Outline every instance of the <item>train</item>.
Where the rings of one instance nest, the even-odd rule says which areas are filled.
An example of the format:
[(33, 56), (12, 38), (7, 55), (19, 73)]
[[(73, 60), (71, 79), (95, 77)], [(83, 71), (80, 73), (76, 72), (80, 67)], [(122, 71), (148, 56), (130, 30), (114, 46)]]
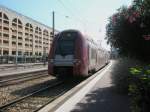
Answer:
[(100, 47), (92, 40), (88, 38), (84, 35), (80, 32), (82, 31), (71, 29), (67, 29), (69, 30), (65, 30), (58, 33), (53, 40), (50, 51), (49, 50), (48, 61), (48, 74), (49, 74), (58, 78), (63, 77), (71, 77), (69, 76), (78, 77), (87, 77), (92, 73), (97, 71), (104, 66), (109, 62), (109, 55), (108, 51), (105, 50)]

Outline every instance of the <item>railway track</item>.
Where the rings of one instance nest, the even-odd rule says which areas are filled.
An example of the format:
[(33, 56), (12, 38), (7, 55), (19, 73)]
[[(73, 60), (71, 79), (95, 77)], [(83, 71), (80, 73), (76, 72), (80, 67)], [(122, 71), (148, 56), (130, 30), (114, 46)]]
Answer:
[[(43, 85), (42, 89), (37, 89), (21, 97), (20, 95), (18, 98), (10, 100), (6, 103), (0, 106), (0, 112), (36, 112), (42, 108), (56, 99), (61, 96), (69, 90), (73, 88), (77, 83), (80, 83), (80, 80), (79, 82), (75, 82), (72, 86), (70, 82), (65, 81), (65, 83), (61, 81), (62, 82), (54, 82), (57, 81), (59, 80), (56, 80), (52, 83), (48, 84), (47, 87), (44, 87)], [(97, 76), (94, 76), (90, 78), (87, 80), (92, 80), (90, 79)], [(85, 84), (81, 85), (84, 86), (84, 85)]]
[[(11, 98), (7, 98), (6, 96), (7, 100), (2, 102), (1, 103), (0, 108), (0, 112), (35, 112), (42, 108), (49, 103), (56, 99), (60, 96), (67, 92), (69, 90), (73, 88), (75, 86), (70, 85), (70, 83), (66, 84), (63, 84), (63, 82), (60, 82), (56, 83), (54, 82), (59, 80), (56, 80), (50, 83), (44, 84), (42, 85), (44, 86), (30, 86), (22, 87), (22, 89), (18, 89), (18, 87), (17, 86), (16, 90), (12, 89), (9, 90), (13, 90), (13, 91), (9, 93), (16, 96)], [(19, 80), (23, 78), (21, 74), (21, 77), (14, 78), (14, 77), (6, 81), (7, 80), (0, 81), (1, 82), (0, 84), (10, 82), (13, 83), (13, 80)], [(30, 74), (29, 76), (25, 76), (24, 75), (24, 79), (25, 77), (30, 79)], [(66, 87), (69, 85), (71, 87)], [(38, 77), (42, 77), (44, 76), (40, 76)], [(2, 87), (2, 91), (4, 90)], [(8, 93), (6, 90), (5, 93), (6, 91), (8, 95)], [(40, 72), (39, 75), (41, 75)], [(10, 88), (6, 89), (7, 90)], [(35, 76), (34, 74), (33, 76)], [(24, 92), (22, 92), (23, 90)], [(25, 94), (23, 93), (25, 92)], [(12, 82), (11, 81), (12, 79)], [(61, 85), (62, 84), (64, 85)], [(29, 88), (31, 89), (28, 89)], [(32, 89), (33, 88), (35, 89)], [(41, 88), (43, 89), (40, 89)]]
[[(63, 84), (64, 82), (62, 81), (58, 81), (60, 82), (53, 83), (53, 84), (36, 91), (33, 92), (22, 97), (16, 99), (0, 107), (0, 112), (11, 112), (15, 111), (20, 112), (35, 112), (42, 108), (42, 107), (56, 99), (58, 97), (65, 93), (67, 90), (66, 88), (62, 89)], [(41, 94), (45, 94), (49, 95), (47, 97), (43, 97), (43, 95)], [(59, 87), (60, 85), (60, 89)], [(40, 97), (41, 95), (42, 97)]]
[(0, 83), (0, 87), (9, 86), (9, 85), (13, 85), (27, 81), (37, 79), (42, 77), (46, 77), (49, 76), (46, 72), (48, 71), (44, 72), (35, 73), (37, 72), (29, 74), (24, 74), (25, 76), (22, 75), (14, 77), (16, 76), (11, 77), (13, 76), (9, 77), (11, 78), (1, 80)]

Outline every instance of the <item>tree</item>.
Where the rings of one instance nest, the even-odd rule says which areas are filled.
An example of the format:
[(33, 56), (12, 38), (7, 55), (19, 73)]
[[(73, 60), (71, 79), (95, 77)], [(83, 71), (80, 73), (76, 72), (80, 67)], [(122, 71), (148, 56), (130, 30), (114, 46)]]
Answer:
[(106, 35), (107, 43), (111, 45), (112, 47), (120, 49), (119, 50), (119, 54), (124, 56), (128, 56), (140, 59), (141, 60), (145, 61), (149, 60), (150, 56), (150, 14), (150, 1), (148, 0), (135, 0), (131, 3), (133, 4), (129, 7), (123, 6), (117, 10), (118, 11), (109, 18), (109, 23), (107, 24), (106, 31)]

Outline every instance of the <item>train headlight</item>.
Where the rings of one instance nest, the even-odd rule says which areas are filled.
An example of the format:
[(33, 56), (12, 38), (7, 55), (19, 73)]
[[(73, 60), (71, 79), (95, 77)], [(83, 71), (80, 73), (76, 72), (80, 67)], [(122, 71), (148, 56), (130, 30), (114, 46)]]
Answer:
[(73, 60), (73, 63), (76, 63), (76, 60)]
[(79, 64), (82, 62), (80, 60), (76, 59), (75, 61), (74, 59), (74, 64), (80, 65)]
[(79, 60), (77, 60), (77, 63), (80, 64), (82, 62)]
[(50, 59), (50, 61), (48, 62), (53, 63), (54, 61), (54, 59)]

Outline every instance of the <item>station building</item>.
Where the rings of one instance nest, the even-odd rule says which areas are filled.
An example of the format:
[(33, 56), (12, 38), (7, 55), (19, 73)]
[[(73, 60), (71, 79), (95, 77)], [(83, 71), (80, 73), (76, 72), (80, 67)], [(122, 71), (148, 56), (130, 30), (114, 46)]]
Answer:
[[(12, 10), (0, 5), (0, 64), (3, 63), (13, 63), (17, 62), (21, 63), (28, 62), (39, 62), (48, 55), (53, 38), (52, 33), (52, 28), (45, 25), (37, 21), (18, 13)], [(59, 31), (55, 31), (55, 35), (57, 32)]]

